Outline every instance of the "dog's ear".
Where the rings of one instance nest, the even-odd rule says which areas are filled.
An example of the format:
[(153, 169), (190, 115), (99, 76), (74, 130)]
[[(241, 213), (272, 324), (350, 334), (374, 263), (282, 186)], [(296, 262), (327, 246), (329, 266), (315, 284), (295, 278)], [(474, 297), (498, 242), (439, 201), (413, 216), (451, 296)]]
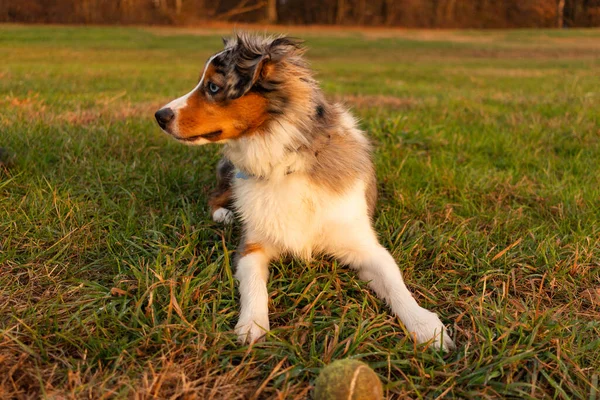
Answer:
[(254, 85), (257, 81), (268, 79), (275, 67), (275, 64), (292, 55), (301, 55), (304, 50), (302, 47), (302, 41), (298, 39), (289, 37), (281, 37), (275, 39), (264, 47), (263, 54), (257, 64), (253, 76), (252, 82)]
[(252, 81), (252, 85), (261, 80), (267, 79), (271, 73), (273, 69), (273, 65), (271, 57), (268, 53), (267, 55), (263, 55), (256, 65), (253, 75)]
[(291, 37), (281, 37), (273, 40), (268, 46), (266, 51), (270, 56), (273, 62), (277, 62), (289, 56), (296, 55), (300, 55), (304, 53), (304, 49), (302, 45), (303, 41), (299, 39)]
[(257, 83), (270, 80), (279, 63), (285, 59), (294, 55), (298, 56), (303, 53), (300, 40), (287, 37), (283, 37), (272, 39), (256, 36), (242, 32), (237, 34), (234, 38), (226, 42), (226, 48), (231, 48), (235, 62), (235, 69), (238, 74), (239, 78), (232, 91), (234, 97), (241, 96)]

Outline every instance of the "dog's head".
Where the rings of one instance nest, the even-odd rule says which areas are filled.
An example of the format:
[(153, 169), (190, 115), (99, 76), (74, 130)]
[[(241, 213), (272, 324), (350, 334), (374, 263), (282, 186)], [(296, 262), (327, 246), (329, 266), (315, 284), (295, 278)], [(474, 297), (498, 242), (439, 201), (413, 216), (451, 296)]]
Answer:
[(167, 104), (155, 113), (155, 118), (162, 129), (176, 139), (188, 144), (200, 145), (212, 142), (224, 142), (257, 133), (273, 119), (285, 113), (286, 109), (302, 89), (302, 82), (309, 82), (307, 70), (302, 59), (303, 50), (298, 40), (286, 37), (268, 38), (239, 34), (232, 39), (224, 40), (224, 50), (210, 57), (206, 64), (196, 87), (189, 93)]

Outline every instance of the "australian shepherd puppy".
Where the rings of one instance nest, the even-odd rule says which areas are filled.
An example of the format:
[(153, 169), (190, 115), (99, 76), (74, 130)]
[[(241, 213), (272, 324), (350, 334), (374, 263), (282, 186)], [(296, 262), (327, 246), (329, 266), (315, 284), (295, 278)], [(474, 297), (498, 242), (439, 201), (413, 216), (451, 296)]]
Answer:
[(263, 337), (269, 328), (267, 281), (270, 261), (285, 253), (307, 260), (314, 254), (326, 254), (353, 268), (390, 307), (418, 343), (430, 342), (436, 348), (451, 349), (454, 345), (437, 315), (419, 306), (407, 288), (395, 260), (379, 243), (371, 222), (376, 200), (376, 182), (369, 141), (347, 110), (326, 100), (303, 57), (304, 50), (299, 41), (286, 37), (261, 37), (238, 33), (233, 39), (224, 41), (224, 49), (208, 59), (197, 85), (187, 94), (169, 103), (155, 113), (155, 117), (161, 128), (175, 139), (189, 145), (224, 143), (224, 157), (217, 166), (218, 187), (209, 200), (213, 220), (228, 223), (237, 215), (243, 226), (243, 236), (239, 249), (235, 275), (239, 282), (241, 309), (235, 330), (241, 342), (253, 342)]

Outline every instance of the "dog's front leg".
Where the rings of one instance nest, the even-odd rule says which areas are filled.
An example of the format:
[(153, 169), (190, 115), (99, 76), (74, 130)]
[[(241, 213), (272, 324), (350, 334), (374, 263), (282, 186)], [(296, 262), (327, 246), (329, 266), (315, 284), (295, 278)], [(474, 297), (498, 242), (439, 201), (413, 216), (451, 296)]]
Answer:
[(241, 257), (238, 262), (235, 276), (239, 281), (239, 287), (241, 308), (239, 320), (235, 328), (235, 331), (241, 343), (250, 343), (255, 342), (264, 336), (269, 330), (268, 303), (268, 297), (267, 284), (269, 273), (268, 267), (270, 261), (274, 255), (274, 250), (265, 246), (250, 242), (246, 242), (241, 248)]
[(211, 215), (214, 221), (229, 224), (233, 222), (234, 218), (234, 214), (232, 211), (232, 185), (233, 175), (235, 167), (227, 158), (222, 158), (218, 163), (216, 172), (217, 180), (217, 185), (216, 189), (212, 191), (209, 197), (208, 203), (211, 211)]

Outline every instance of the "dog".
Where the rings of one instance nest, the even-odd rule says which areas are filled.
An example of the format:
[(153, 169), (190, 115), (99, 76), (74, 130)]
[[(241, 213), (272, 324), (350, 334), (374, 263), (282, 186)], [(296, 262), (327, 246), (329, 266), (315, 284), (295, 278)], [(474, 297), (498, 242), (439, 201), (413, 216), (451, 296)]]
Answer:
[(240, 32), (232, 38), (224, 40), (224, 49), (208, 59), (198, 83), (189, 93), (170, 102), (156, 112), (155, 117), (162, 130), (178, 141), (187, 145), (224, 144), (224, 156), (217, 165), (217, 187), (210, 197), (209, 203), (213, 220), (229, 224), (237, 214), (243, 227), (242, 241), (238, 248), (235, 276), (239, 282), (241, 309), (235, 331), (241, 343), (252, 343), (262, 338), (269, 330), (267, 281), (270, 261), (285, 254), (308, 260), (315, 254), (329, 255), (354, 269), (378, 296), (386, 302), (418, 343), (429, 343), (434, 348), (451, 350), (455, 345), (437, 315), (419, 306), (405, 284), (400, 270), (392, 256), (378, 241), (372, 222), (377, 195), (376, 180), (369, 141), (351, 114), (340, 105), (326, 100), (304, 57), (305, 48), (298, 39), (287, 37), (265, 37)]

